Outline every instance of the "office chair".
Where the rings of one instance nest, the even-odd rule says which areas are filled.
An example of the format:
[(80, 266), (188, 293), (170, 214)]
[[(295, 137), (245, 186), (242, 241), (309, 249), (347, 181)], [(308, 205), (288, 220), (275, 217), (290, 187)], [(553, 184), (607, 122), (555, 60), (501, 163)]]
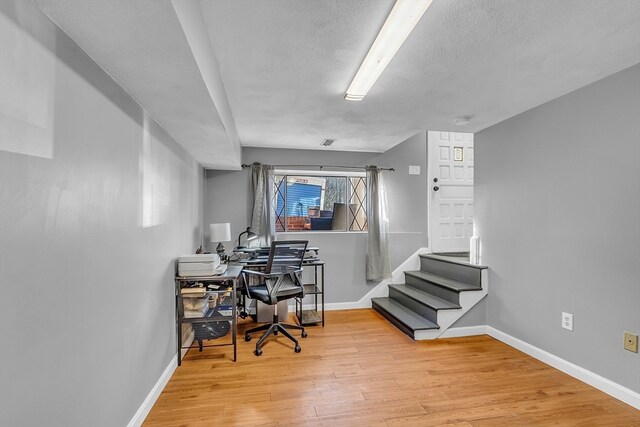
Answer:
[[(252, 339), (250, 334), (261, 331), (266, 331), (256, 344), (255, 355), (259, 357), (262, 353), (261, 345), (272, 335), (277, 335), (279, 331), (286, 337), (295, 343), (294, 351), (298, 353), (302, 350), (296, 339), (289, 333), (288, 329), (302, 330), (301, 337), (306, 338), (307, 334), (303, 326), (282, 323), (278, 321), (277, 308), (277, 302), (284, 300), (304, 297), (304, 287), (301, 279), (302, 265), (308, 241), (274, 241), (271, 245), (266, 268), (262, 271), (243, 269), (242, 273), (247, 294), (250, 298), (258, 300), (266, 304), (274, 306), (274, 314), (272, 323), (250, 329), (245, 332), (245, 341), (248, 342)], [(251, 285), (257, 281), (259, 285)]]

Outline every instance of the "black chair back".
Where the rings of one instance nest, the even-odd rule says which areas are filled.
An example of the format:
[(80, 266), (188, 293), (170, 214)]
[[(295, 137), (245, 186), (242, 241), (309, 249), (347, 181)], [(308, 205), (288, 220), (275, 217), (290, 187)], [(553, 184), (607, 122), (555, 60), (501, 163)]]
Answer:
[(272, 241), (265, 273), (283, 273), (301, 270), (308, 241), (300, 240), (293, 240), (289, 241)]
[[(245, 292), (249, 298), (258, 299), (267, 304), (275, 304), (279, 300), (297, 297), (304, 298), (304, 287), (301, 276), (304, 257), (308, 241), (299, 240), (291, 241), (276, 241), (272, 242), (266, 266), (261, 271), (257, 271), (245, 268), (242, 272), (245, 285)], [(267, 292), (259, 289), (262, 284)]]
[[(288, 329), (302, 330), (302, 338), (307, 336), (303, 326), (290, 324), (278, 320), (277, 302), (295, 298), (300, 305), (305, 294), (304, 285), (302, 281), (302, 266), (308, 242), (301, 240), (292, 240), (290, 241), (276, 241), (272, 242), (267, 263), (263, 271), (252, 271), (244, 268), (242, 272), (248, 296), (269, 305), (275, 305), (273, 319), (271, 323), (247, 330), (245, 334), (245, 341), (250, 341), (252, 332), (266, 331), (256, 344), (255, 354), (258, 356), (262, 354), (261, 346), (270, 335), (275, 335), (279, 332), (295, 343), (294, 351), (297, 353), (301, 351), (298, 341), (290, 333)], [(249, 285), (252, 278), (260, 283), (253, 286)]]

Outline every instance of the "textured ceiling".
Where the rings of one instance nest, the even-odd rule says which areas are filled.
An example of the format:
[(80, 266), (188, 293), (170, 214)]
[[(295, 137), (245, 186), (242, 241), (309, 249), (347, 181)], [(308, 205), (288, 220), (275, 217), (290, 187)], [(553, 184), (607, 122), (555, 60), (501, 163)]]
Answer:
[[(640, 0), (435, 0), (363, 102), (347, 102), (342, 97), (393, 5), (393, 0), (243, 0), (203, 0), (199, 3), (210, 38), (211, 52), (223, 82), (241, 145), (250, 146), (318, 149), (323, 138), (337, 138), (331, 150), (383, 151), (421, 130), (452, 130), (474, 132), (640, 62)], [(208, 76), (197, 67), (203, 60), (188, 43), (194, 39), (168, 0), (35, 0), (46, 13), (121, 84), (200, 162), (214, 168), (238, 167), (237, 151), (220, 117), (225, 117), (208, 87)], [(454, 119), (461, 116), (471, 116), (468, 126), (455, 127)]]
[[(454, 130), (475, 132), (608, 75), (640, 62), (640, 1), (435, 0), (365, 99), (359, 103), (343, 101), (344, 93), (392, 6), (394, 1), (349, 0), (321, 1), (221, 1), (201, 2), (243, 145), (317, 149), (324, 138), (337, 138), (331, 149), (383, 151), (420, 130)], [(467, 126), (456, 127), (453, 120), (461, 115), (473, 117)]]

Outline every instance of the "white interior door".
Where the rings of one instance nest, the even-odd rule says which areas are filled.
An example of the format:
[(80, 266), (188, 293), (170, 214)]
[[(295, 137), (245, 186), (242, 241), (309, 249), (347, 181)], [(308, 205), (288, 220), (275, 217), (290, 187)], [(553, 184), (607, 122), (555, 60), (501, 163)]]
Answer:
[(469, 240), (473, 233), (473, 213), (474, 203), (473, 192), (474, 162), (473, 134), (448, 132), (429, 131), (428, 135), (429, 225), (429, 247), (434, 252), (454, 252), (469, 251)]

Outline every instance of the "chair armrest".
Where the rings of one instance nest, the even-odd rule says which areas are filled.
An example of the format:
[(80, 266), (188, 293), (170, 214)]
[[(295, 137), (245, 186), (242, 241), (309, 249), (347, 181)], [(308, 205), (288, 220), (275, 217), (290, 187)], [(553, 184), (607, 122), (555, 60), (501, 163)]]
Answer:
[(301, 268), (299, 269), (287, 269), (287, 271), (268, 273), (247, 269), (243, 269), (241, 273), (244, 274), (253, 275), (267, 279), (268, 278), (278, 277), (286, 274), (295, 273), (300, 273), (304, 270)]
[(271, 274), (262, 272), (255, 270), (248, 269), (244, 269), (240, 272), (243, 274), (245, 274), (254, 275), (262, 277), (270, 277), (270, 275)]

